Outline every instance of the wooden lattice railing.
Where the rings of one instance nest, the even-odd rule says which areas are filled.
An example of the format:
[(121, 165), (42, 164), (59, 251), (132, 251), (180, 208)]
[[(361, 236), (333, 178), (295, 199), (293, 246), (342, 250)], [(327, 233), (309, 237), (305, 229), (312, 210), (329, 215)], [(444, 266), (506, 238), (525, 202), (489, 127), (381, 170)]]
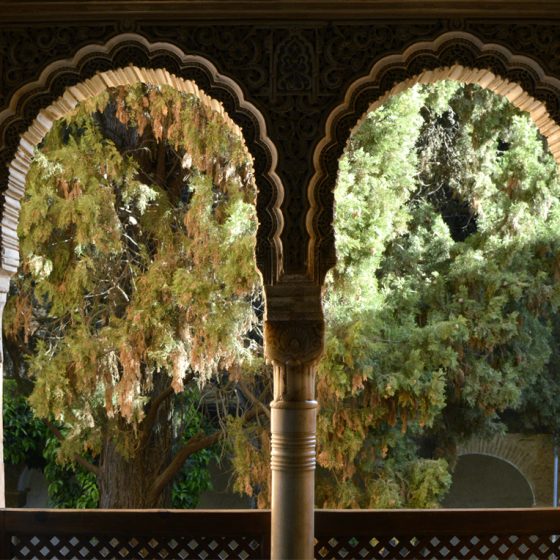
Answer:
[(316, 538), (315, 557), (321, 559), (399, 559), (456, 560), (460, 559), (479, 560), (553, 560), (560, 559), (560, 524), (560, 510), (548, 509), (508, 509), (504, 510), (422, 510), (378, 511), (351, 510), (343, 511), (318, 511), (316, 517)]
[(8, 509), (0, 512), (2, 523), (2, 548), (0, 558), (21, 560), (42, 559), (56, 560), (163, 559), (244, 559), (267, 558), (269, 547), (270, 513), (266, 511), (251, 510), (209, 511), (185, 510), (36, 510)]
[[(250, 510), (208, 511), (147, 511), (21, 510), (0, 510), (0, 559), (94, 560), (117, 559), (199, 559), (212, 560), (269, 558), (270, 512)], [(560, 560), (560, 515), (560, 511), (551, 509), (516, 510), (344, 511), (317, 511), (315, 556), (319, 559), (363, 559), (456, 560), (461, 559), (492, 560)]]

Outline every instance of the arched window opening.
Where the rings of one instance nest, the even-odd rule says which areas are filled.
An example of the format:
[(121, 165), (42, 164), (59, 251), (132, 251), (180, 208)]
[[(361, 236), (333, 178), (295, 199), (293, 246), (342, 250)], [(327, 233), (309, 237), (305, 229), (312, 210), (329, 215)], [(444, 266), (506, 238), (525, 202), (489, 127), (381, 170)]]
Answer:
[[(178, 81), (186, 87), (177, 89), (165, 84), (140, 83), (106, 89), (100, 94), (83, 101), (54, 124), (35, 153), (27, 178), (19, 223), (22, 268), (15, 274), (4, 314), (5, 353), (13, 382), (26, 394), (39, 421), (32, 424), (49, 443), (41, 461), (52, 471), (51, 500), (58, 507), (151, 508), (156, 507), (194, 507), (199, 493), (207, 487), (208, 460), (220, 453), (216, 446), (227, 434), (259, 420), (267, 411), (253, 395), (267, 390), (270, 380), (262, 359), (262, 289), (254, 261), (256, 229), (256, 190), (252, 162), (239, 131), (216, 103), (197, 90), (196, 85)], [(16, 437), (6, 451), (7, 459), (20, 453)]]
[(554, 397), (560, 389), (554, 367), (557, 349), (558, 287), (557, 253), (560, 248), (560, 182), (556, 163), (530, 117), (501, 97), (474, 84), (443, 80), (431, 85), (417, 84), (369, 112), (351, 138), (340, 164), (335, 196), (335, 225), (338, 264), (327, 277), (325, 301), (326, 353), (318, 374), (318, 399), (321, 405), (318, 423), (318, 504), (327, 507), (385, 508), (389, 507), (436, 508), (448, 492), (458, 444), (473, 435), (488, 437), (507, 429), (556, 433), (558, 412)]

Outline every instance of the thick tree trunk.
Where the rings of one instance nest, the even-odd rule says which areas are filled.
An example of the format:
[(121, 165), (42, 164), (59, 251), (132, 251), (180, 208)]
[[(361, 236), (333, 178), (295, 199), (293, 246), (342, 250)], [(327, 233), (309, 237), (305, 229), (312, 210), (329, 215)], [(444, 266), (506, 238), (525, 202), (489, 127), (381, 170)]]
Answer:
[(99, 507), (114, 509), (134, 509), (167, 508), (171, 507), (171, 485), (168, 485), (156, 498), (150, 498), (150, 490), (160, 470), (169, 463), (170, 451), (169, 446), (148, 446), (142, 450), (133, 458), (127, 459), (121, 455), (113, 443), (109, 441), (105, 444), (103, 451), (103, 459), (100, 465), (98, 480), (100, 495)]
[(172, 398), (168, 398), (172, 392), (168, 390), (168, 378), (162, 375), (154, 377), (154, 389), (151, 400), (153, 413), (148, 409), (146, 416), (137, 433), (133, 433), (130, 425), (123, 425), (122, 430), (130, 431), (125, 437), (132, 446), (137, 446), (137, 451), (130, 458), (123, 456), (109, 435), (105, 441), (100, 459), (98, 478), (100, 497), (99, 508), (122, 509), (134, 509), (167, 508), (171, 507), (171, 483), (167, 484), (161, 491), (154, 494), (152, 487), (158, 476), (170, 463), (172, 458)]

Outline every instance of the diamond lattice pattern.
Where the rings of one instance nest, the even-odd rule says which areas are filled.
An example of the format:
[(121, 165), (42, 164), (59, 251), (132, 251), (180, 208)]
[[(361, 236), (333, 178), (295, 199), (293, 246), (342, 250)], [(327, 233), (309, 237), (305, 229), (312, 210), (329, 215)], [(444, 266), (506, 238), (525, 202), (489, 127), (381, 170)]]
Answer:
[(334, 559), (363, 560), (370, 559), (401, 560), (405, 559), (414, 560), (520, 560), (524, 559), (537, 560), (553, 560), (560, 559), (560, 536), (552, 535), (541, 536), (535, 535), (507, 535), (451, 536), (392, 537), (367, 538), (361, 537), (332, 537), (317, 540), (315, 547), (315, 558), (320, 559)]
[(41, 560), (45, 559), (70, 560), (133, 560), (140, 559), (153, 560), (157, 559), (180, 560), (192, 559), (211, 560), (224, 560), (235, 559), (246, 560), (262, 558), (260, 542), (250, 537), (186, 537), (170, 538), (122, 537), (66, 536), (26, 536), (12, 536), (12, 558), (19, 560)]

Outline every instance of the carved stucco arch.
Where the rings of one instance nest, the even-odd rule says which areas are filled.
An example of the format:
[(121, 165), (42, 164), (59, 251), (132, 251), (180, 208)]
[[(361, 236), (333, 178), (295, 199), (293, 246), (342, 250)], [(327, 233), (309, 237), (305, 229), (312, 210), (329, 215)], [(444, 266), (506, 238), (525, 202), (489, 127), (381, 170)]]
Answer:
[(259, 224), (257, 235), (256, 262), (266, 284), (273, 284), (279, 278), (282, 259), (281, 232), (284, 224), (280, 208), (283, 198), (283, 186), (275, 171), (277, 163), (277, 150), (267, 134), (266, 121), (257, 107), (247, 100), (242, 89), (234, 80), (220, 73), (211, 61), (200, 56), (187, 54), (171, 43), (159, 42), (151, 43), (139, 34), (125, 33), (111, 39), (103, 45), (89, 45), (78, 50), (72, 58), (55, 61), (47, 66), (36, 80), (23, 86), (14, 93), (7, 108), (0, 112), (0, 148), (12, 148), (14, 155), (9, 166), (7, 183), (4, 187), (1, 228), (2, 270), (4, 277), (16, 272), (19, 262), (19, 245), (17, 235), (20, 201), (25, 189), (26, 175), (33, 158), (33, 153), (54, 122), (72, 110), (79, 102), (92, 97), (111, 87), (140, 83), (169, 86), (199, 96), (204, 103), (221, 112), (232, 125), (240, 129), (248, 149), (253, 157), (258, 190), (257, 209)]
[(445, 33), (432, 41), (417, 42), (399, 54), (388, 55), (374, 64), (368, 74), (357, 79), (348, 88), (342, 102), (331, 111), (326, 120), (324, 136), (315, 148), (313, 156), (314, 174), (308, 185), (309, 208), (306, 224), (310, 240), (308, 250), (308, 275), (321, 284), (327, 272), (336, 262), (333, 222), (334, 192), (339, 160), (352, 132), (369, 112), (377, 108), (390, 97), (418, 83), (432, 83), (445, 79), (477, 84), (507, 98), (513, 105), (529, 113), (539, 130), (547, 139), (550, 151), (560, 165), (560, 79), (546, 74), (542, 68), (534, 59), (513, 53), (506, 47), (493, 43), (485, 43), (470, 33), (458, 31)]

